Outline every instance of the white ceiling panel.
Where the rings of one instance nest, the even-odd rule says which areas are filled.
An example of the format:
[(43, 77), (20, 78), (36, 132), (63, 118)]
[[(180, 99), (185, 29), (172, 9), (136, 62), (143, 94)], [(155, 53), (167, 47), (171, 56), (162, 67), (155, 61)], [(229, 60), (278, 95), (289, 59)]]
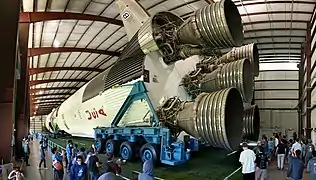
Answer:
[(46, 67), (47, 62), (49, 54), (42, 54), (44, 55), (40, 55), (39, 58), (39, 62), (38, 67)]
[(81, 66), (84, 61), (88, 58), (88, 55), (89, 57), (91, 53), (81, 53), (76, 61), (73, 66), (76, 67), (77, 67)]
[[(34, 42), (34, 47), (39, 47), (40, 45), (42, 35), (42, 31), (44, 22), (36, 22), (38, 23), (34, 23), (34, 38), (33, 36)], [(31, 36), (28, 38), (32, 38)]]
[(95, 60), (94, 59), (98, 57), (100, 55), (98, 54), (92, 53), (92, 54), (88, 56), (86, 60), (85, 60), (81, 66), (82, 67), (88, 67), (91, 62)]
[(58, 65), (56, 64), (58, 57), (59, 59), (60, 53), (51, 53), (49, 57), (49, 58), (48, 62), (47, 67), (55, 67), (55, 64)]
[(57, 75), (60, 73), (57, 71), (53, 71), (50, 76), (50, 79), (57, 79)]
[(76, 61), (79, 56), (81, 52), (72, 52), (68, 58), (64, 65), (66, 67), (71, 67), (74, 62)]
[(91, 0), (70, 0), (67, 8), (67, 12), (79, 13), (83, 12), (83, 11), (88, 5), (90, 1)]
[(80, 40), (76, 47), (78, 47), (85, 48), (88, 44), (88, 43), (92, 41), (93, 39), (97, 34), (99, 32), (107, 25), (107, 23), (99, 22), (93, 22), (90, 28), (85, 32), (83, 36)]
[(111, 1), (114, 2), (110, 4), (106, 10), (107, 11), (105, 11), (100, 15), (106, 17), (114, 18), (118, 15), (119, 11), (118, 7), (115, 2), (116, 1)]
[(94, 1), (90, 3), (85, 12), (88, 14), (97, 15), (101, 14), (103, 11), (107, 6), (107, 4), (103, 3), (97, 3)]

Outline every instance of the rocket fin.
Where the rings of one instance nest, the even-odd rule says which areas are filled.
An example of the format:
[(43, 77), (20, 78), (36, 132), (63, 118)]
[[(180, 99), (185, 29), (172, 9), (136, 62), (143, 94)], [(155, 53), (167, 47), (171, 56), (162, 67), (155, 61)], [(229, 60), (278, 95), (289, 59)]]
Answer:
[(128, 38), (130, 41), (133, 36), (140, 28), (146, 20), (150, 17), (149, 15), (146, 11), (139, 3), (134, 0), (119, 0), (116, 2), (119, 8), (121, 18), (123, 22)]

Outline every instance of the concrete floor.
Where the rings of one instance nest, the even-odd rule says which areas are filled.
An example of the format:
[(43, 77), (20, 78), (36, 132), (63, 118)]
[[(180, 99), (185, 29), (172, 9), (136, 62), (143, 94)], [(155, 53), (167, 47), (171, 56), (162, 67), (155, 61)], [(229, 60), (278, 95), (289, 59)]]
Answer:
[[(269, 165), (268, 174), (268, 180), (285, 180), (287, 175), (287, 170), (277, 170), (276, 162), (275, 161), (270, 164), (272, 165)], [(309, 174), (308, 174), (304, 172), (303, 179), (304, 180), (309, 180), (310, 178), (309, 179)], [(287, 165), (285, 165), (285, 169), (287, 169)]]
[[(53, 180), (53, 174), (51, 165), (52, 165), (51, 157), (52, 155), (49, 149), (46, 153), (46, 163), (48, 170), (39, 170), (38, 168), (40, 160), (39, 153), (39, 145), (38, 141), (32, 141), (34, 142), (30, 142), (30, 147), (31, 153), (29, 161), (30, 166), (27, 166), (25, 172), (24, 170), (24, 175), (26, 179), (27, 180)], [(69, 180), (69, 176), (67, 176), (67, 173), (65, 173), (64, 178), (64, 180)]]

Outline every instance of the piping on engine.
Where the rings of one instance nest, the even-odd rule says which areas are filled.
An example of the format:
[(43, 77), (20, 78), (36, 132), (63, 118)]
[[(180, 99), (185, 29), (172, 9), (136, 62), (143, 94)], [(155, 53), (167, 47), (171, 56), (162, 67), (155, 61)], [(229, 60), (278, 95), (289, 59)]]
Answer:
[(186, 102), (182, 102), (176, 97), (170, 98), (158, 109), (157, 114), (161, 123), (171, 129), (172, 136), (177, 136), (182, 130), (194, 137), (214, 147), (230, 150), (236, 150), (241, 142), (243, 134), (242, 132), (243, 112), (243, 104), (241, 96), (239, 92), (236, 88), (227, 88), (211, 93), (201, 93), (194, 101)]
[(221, 1), (211, 4), (197, 11), (185, 21), (173, 13), (167, 12), (161, 12), (156, 14), (146, 21), (138, 32), (138, 41), (143, 53), (148, 54), (155, 51), (159, 51), (164, 58), (165, 64), (170, 64), (179, 60), (184, 59), (193, 55), (204, 55), (214, 57), (219, 57), (218, 50), (220, 48), (226, 48), (234, 46), (240, 46), (243, 41), (243, 28), (240, 15), (237, 8), (231, 0), (222, 0)]

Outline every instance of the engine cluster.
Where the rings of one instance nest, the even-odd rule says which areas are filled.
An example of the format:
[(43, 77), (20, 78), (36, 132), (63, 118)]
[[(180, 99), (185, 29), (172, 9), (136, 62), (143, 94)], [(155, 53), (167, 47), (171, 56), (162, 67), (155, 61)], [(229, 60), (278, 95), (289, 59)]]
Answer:
[[(194, 55), (202, 55), (202, 60), (196, 65), (195, 70), (187, 74), (182, 80), (181, 86), (183, 86), (187, 93), (192, 97), (193, 101), (182, 101), (177, 97), (173, 97), (167, 100), (158, 108), (157, 113), (161, 123), (171, 129), (175, 137), (182, 130), (195, 137), (215, 147), (231, 150), (237, 149), (244, 135), (255, 139), (259, 134), (258, 115), (254, 116), (253, 110), (255, 105), (251, 106), (253, 97), (254, 77), (259, 76), (259, 59), (257, 46), (253, 43), (242, 46), (243, 38), (243, 30), (240, 16), (237, 7), (229, 0), (222, 0), (216, 3), (211, 4), (195, 12), (193, 16), (184, 21), (170, 13), (158, 14), (153, 18), (152, 25), (154, 44), (164, 57), (165, 63), (169, 64), (179, 60), (187, 58)], [(231, 47), (233, 48), (227, 53), (223, 55), (219, 49)], [(157, 21), (164, 19), (164, 26)], [(172, 19), (177, 19), (177, 23), (173, 23)]]

